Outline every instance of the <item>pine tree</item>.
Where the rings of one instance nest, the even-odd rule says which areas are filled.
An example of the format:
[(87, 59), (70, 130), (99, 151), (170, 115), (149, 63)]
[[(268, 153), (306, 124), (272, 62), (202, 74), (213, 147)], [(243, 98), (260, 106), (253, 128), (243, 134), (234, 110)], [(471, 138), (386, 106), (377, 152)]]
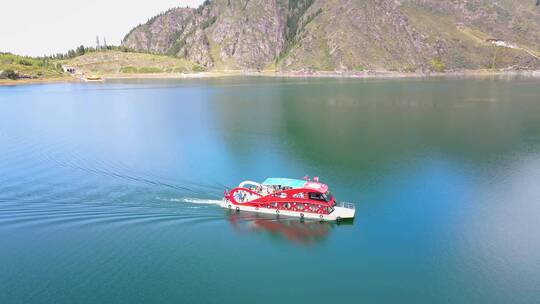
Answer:
[(85, 50), (86, 51), (84, 46), (83, 45), (79, 45), (81, 46), (77, 47), (76, 52), (75, 50), (76, 56), (80, 56), (85, 54)]

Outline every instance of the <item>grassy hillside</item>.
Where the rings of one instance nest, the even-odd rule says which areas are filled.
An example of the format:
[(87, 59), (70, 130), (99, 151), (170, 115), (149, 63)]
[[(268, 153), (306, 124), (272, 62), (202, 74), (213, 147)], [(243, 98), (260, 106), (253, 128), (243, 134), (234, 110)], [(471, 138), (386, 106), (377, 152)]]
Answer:
[(0, 71), (2, 71), (0, 78), (20, 79), (59, 78), (65, 76), (64, 75), (58, 61), (46, 59), (39, 59), (28, 57), (20, 56), (8, 53), (0, 53)]
[(188, 60), (159, 55), (140, 53), (136, 53), (116, 51), (103, 51), (101, 52), (93, 52), (68, 60), (62, 61), (62, 64), (73, 67), (79, 72), (104, 75), (116, 74), (123, 73), (127, 74), (132, 73), (188, 73), (202, 71), (201, 67), (190, 62)]

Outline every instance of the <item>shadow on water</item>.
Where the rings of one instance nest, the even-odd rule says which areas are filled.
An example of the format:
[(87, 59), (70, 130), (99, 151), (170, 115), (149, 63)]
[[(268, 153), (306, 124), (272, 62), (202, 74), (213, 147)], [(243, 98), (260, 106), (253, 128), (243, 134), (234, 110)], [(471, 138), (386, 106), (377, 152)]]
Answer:
[(340, 226), (353, 225), (353, 221), (342, 221), (338, 223), (334, 222), (326, 222), (307, 220), (301, 220), (297, 218), (285, 217), (277, 217), (272, 215), (249, 213), (240, 213), (228, 210), (225, 215), (235, 231), (240, 234), (249, 233), (261, 233), (268, 235), (277, 240), (305, 246), (320, 243), (327, 239), (332, 231)]

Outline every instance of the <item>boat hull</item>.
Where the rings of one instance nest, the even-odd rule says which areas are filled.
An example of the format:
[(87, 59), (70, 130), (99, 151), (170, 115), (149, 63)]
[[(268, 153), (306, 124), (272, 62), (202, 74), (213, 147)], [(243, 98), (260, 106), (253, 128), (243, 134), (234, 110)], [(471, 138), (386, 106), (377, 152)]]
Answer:
[(329, 214), (321, 214), (306, 212), (294, 211), (282, 209), (275, 209), (258, 207), (250, 206), (239, 204), (234, 204), (228, 201), (224, 200), (220, 204), (223, 208), (235, 211), (241, 211), (264, 214), (272, 214), (278, 216), (296, 217), (301, 218), (308, 219), (312, 219), (324, 221), (334, 221), (342, 219), (350, 219), (354, 218), (355, 210), (347, 208), (339, 207), (334, 207), (334, 211)]

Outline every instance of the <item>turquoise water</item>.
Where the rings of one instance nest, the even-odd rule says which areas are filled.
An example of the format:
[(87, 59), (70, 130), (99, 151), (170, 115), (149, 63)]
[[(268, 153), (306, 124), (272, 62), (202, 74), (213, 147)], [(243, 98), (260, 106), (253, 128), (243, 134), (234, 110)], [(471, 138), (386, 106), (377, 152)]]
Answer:
[[(88, 84), (50, 84), (0, 88), (0, 303), (329, 303), (539, 303), (540, 298), (540, 79), (443, 79), (383, 80), (240, 78), (204, 80), (129, 81)], [(246, 179), (261, 181), (267, 177), (301, 177), (305, 175), (320, 176), (340, 201), (356, 202), (357, 217), (353, 223), (333, 224), (231, 213), (216, 206), (224, 190)]]

